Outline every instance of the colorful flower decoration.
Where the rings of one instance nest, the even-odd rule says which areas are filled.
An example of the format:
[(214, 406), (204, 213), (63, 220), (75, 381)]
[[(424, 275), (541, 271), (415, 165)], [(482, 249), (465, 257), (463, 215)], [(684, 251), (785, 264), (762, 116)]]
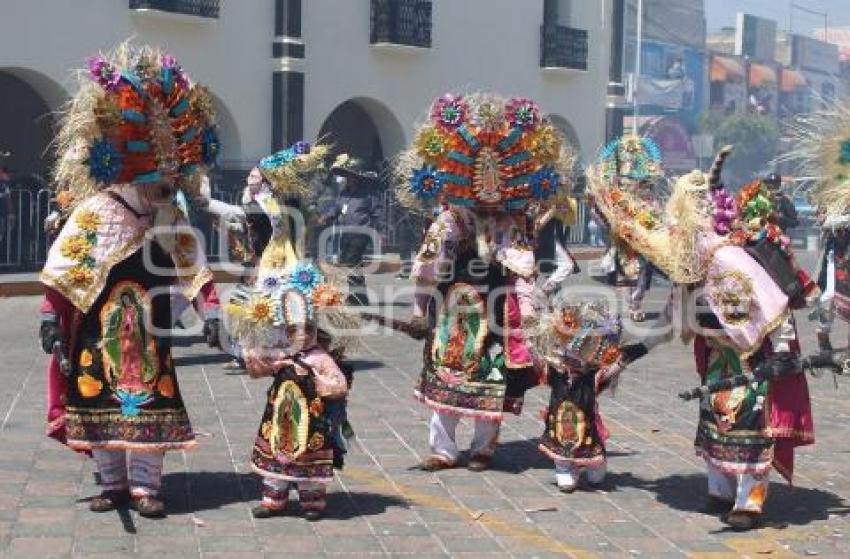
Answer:
[(305, 155), (310, 153), (312, 147), (310, 143), (305, 141), (297, 141), (292, 147), (293, 151), (298, 155)]
[(269, 290), (273, 290), (277, 288), (281, 283), (279, 278), (275, 276), (267, 276), (263, 281), (263, 286)]
[(723, 186), (713, 190), (712, 195), (712, 201), (714, 209), (712, 215), (715, 232), (721, 235), (728, 235), (731, 231), (732, 223), (738, 213), (738, 209), (735, 200)]
[(290, 147), (265, 157), (260, 160), (259, 167), (262, 169), (271, 169), (285, 165), (293, 161), (297, 156), (294, 147)]
[(92, 247), (91, 243), (87, 240), (86, 236), (77, 234), (78, 235), (71, 235), (65, 238), (60, 248), (60, 252), (62, 256), (70, 260), (79, 261), (83, 260), (89, 253)]
[(220, 150), (220, 142), (216, 131), (214, 127), (209, 127), (204, 132), (202, 139), (202, 159), (205, 165), (210, 166), (214, 165), (218, 157)]
[(102, 56), (89, 58), (87, 62), (91, 77), (103, 88), (108, 91), (112, 91), (116, 90), (121, 81), (121, 71), (113, 65)]
[(540, 121), (540, 111), (536, 104), (529, 99), (523, 98), (515, 98), (510, 101), (506, 108), (509, 123), (513, 127), (519, 127), (526, 130), (532, 130), (537, 126)]
[(551, 167), (544, 167), (537, 171), (533, 176), (531, 183), (533, 196), (537, 199), (546, 199), (556, 193), (560, 182), (560, 177)]
[(457, 96), (450, 94), (446, 94), (436, 100), (432, 107), (431, 116), (434, 122), (440, 126), (449, 129), (453, 129), (459, 127), (466, 119), (468, 108), (462, 96)]
[(428, 166), (420, 169), (416, 171), (412, 179), (411, 184), (413, 192), (422, 198), (427, 199), (432, 199), (437, 197), (442, 189), (444, 183), (438, 171), (434, 167)]
[(78, 212), (75, 220), (79, 228), (86, 233), (96, 232), (98, 227), (100, 224), (100, 217), (98, 213), (92, 210), (83, 210)]
[(93, 279), (92, 273), (86, 266), (78, 265), (69, 269), (67, 273), (67, 277), (72, 284), (76, 286), (81, 286), (89, 284)]
[(840, 150), (840, 162), (845, 165), (850, 165), (850, 140), (846, 140), (841, 143)]
[(320, 284), (325, 280), (316, 266), (311, 263), (300, 263), (294, 268), (289, 277), (289, 284), (304, 294), (310, 294)]
[(117, 179), (122, 169), (122, 155), (111, 141), (105, 138), (97, 139), (90, 147), (88, 163), (91, 176), (99, 182), (106, 183), (111, 183)]
[(429, 126), (420, 132), (415, 141), (415, 146), (418, 152), (428, 159), (434, 159), (444, 155), (447, 150), (447, 144), (445, 136), (436, 128)]
[(317, 285), (313, 293), (312, 302), (318, 308), (328, 308), (341, 305), (343, 304), (342, 293), (332, 285), (325, 283)]
[(246, 314), (247, 318), (252, 322), (256, 324), (268, 324), (272, 322), (275, 312), (273, 302), (267, 297), (264, 296), (260, 297), (256, 297), (249, 303)]

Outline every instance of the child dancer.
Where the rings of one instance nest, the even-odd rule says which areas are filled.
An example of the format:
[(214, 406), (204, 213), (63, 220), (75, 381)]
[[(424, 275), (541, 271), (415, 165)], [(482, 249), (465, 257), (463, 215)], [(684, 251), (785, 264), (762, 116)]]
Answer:
[(583, 472), (591, 485), (601, 484), (606, 474), (606, 455), (605, 442), (608, 436), (599, 412), (597, 394), (608, 385), (621, 368), (619, 343), (622, 327), (619, 316), (610, 310), (606, 300), (582, 301), (573, 296), (562, 293), (557, 295), (529, 336), (535, 351), (548, 365), (548, 383), (552, 389), (548, 408), (544, 410), (546, 428), (538, 448), (555, 463), (555, 481), (561, 491), (570, 493), (575, 490)]

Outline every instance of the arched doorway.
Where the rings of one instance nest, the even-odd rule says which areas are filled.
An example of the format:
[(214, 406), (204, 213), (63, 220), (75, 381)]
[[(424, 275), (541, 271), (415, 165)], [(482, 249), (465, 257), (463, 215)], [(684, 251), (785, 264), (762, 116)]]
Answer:
[[(368, 168), (377, 172), (379, 178), (373, 186), (373, 199), (381, 207), (376, 213), (375, 226), (380, 232), (384, 246), (394, 247), (400, 243), (400, 238), (405, 237), (406, 242), (407, 216), (395, 205), (390, 186), (388, 169), (391, 161), (406, 145), (405, 135), (401, 124), (389, 108), (381, 102), (371, 98), (357, 97), (348, 100), (339, 105), (330, 113), (321, 126), (318, 139), (333, 146), (333, 157), (343, 152), (364, 161)], [(324, 207), (336, 197), (337, 192), (333, 185), (326, 184), (319, 197), (319, 206)]]
[(22, 68), (0, 68), (0, 98), (4, 101), (0, 106), (0, 152), (9, 155), (0, 159), (0, 165), (10, 168), (16, 183), (35, 188), (48, 179), (54, 157), (50, 148), (56, 129), (56, 113), (67, 99), (67, 93), (60, 85), (48, 77), (35, 71)]
[(216, 124), (218, 134), (222, 147), (216, 168), (211, 171), (210, 176), (214, 197), (229, 203), (238, 203), (241, 198), (241, 192), (248, 171), (256, 162), (247, 160), (243, 155), (241, 135), (236, 121), (228, 107), (221, 98), (213, 94), (213, 103), (216, 114)]
[(0, 141), (0, 165), (9, 170), (11, 191), (10, 196), (2, 201), (0, 221), (0, 273), (38, 269), (46, 256), (47, 244), (41, 223), (49, 212), (50, 193), (48, 189), (55, 155), (52, 146), (57, 124), (57, 113), (69, 97), (65, 89), (52, 79), (38, 72), (24, 68), (0, 67)]

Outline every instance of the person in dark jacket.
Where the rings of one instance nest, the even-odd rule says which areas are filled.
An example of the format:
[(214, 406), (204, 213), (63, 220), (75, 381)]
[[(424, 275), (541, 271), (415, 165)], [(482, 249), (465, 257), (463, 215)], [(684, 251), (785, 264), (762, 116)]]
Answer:
[(334, 203), (318, 221), (323, 227), (334, 223), (342, 228), (339, 240), (339, 264), (350, 269), (348, 278), (349, 292), (348, 303), (354, 305), (369, 305), (365, 279), (361, 269), (371, 236), (366, 230), (373, 227), (378, 208), (372, 199), (370, 186), (378, 177), (374, 171), (367, 170), (363, 162), (345, 155), (340, 155), (330, 169), (331, 175), (342, 189)]
[(776, 224), (784, 233), (788, 234), (789, 230), (799, 225), (799, 221), (796, 209), (791, 199), (781, 191), (782, 181), (781, 176), (772, 172), (764, 178), (762, 182), (767, 186), (774, 208), (769, 220)]

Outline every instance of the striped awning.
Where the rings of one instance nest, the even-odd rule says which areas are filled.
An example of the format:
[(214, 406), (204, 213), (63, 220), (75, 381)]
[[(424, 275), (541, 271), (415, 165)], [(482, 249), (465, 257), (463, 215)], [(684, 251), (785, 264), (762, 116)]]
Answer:
[(754, 63), (750, 65), (749, 80), (750, 87), (757, 87), (777, 84), (777, 75), (775, 69), (766, 65)]
[(729, 57), (715, 55), (711, 59), (710, 80), (714, 82), (720, 82), (727, 81), (731, 78), (742, 78), (744, 75), (744, 67), (741, 61), (737, 59)]

